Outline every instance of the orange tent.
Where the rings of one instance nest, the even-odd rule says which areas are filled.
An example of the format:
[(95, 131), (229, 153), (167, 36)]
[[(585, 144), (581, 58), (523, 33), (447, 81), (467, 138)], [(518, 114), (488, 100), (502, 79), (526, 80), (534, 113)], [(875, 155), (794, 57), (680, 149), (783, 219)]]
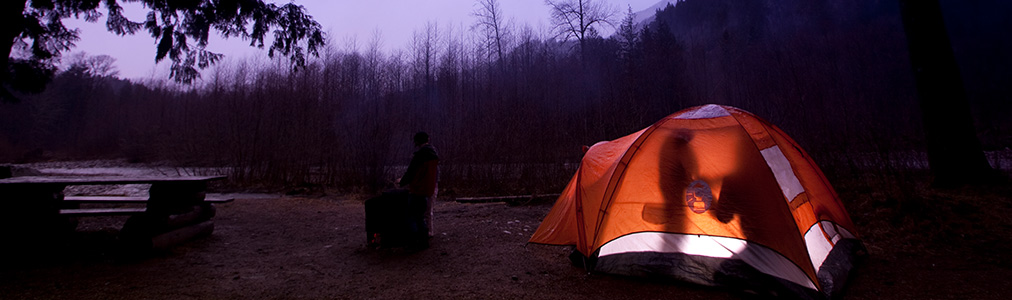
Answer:
[(616, 140), (596, 143), (587, 151), (577, 172), (531, 239), (532, 243), (574, 246), (588, 263), (586, 267), (600, 272), (638, 276), (669, 277), (707, 285), (729, 285), (808, 297), (824, 297), (841, 288), (852, 265), (855, 254), (863, 250), (853, 224), (834, 190), (810, 157), (789, 137), (778, 128), (750, 113), (729, 106), (705, 105), (684, 110), (669, 116), (642, 130)]

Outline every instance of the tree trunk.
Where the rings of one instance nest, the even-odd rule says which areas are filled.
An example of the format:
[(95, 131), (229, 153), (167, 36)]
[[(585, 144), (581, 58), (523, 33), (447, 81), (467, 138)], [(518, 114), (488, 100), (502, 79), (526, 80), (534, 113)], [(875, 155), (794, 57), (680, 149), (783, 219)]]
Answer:
[(981, 146), (975, 132), (969, 104), (946, 30), (941, 10), (937, 0), (899, 0), (903, 24), (906, 32), (911, 63), (914, 74), (926, 137), (928, 158), (935, 186), (951, 186), (980, 183), (994, 178), (995, 174), (985, 157)]

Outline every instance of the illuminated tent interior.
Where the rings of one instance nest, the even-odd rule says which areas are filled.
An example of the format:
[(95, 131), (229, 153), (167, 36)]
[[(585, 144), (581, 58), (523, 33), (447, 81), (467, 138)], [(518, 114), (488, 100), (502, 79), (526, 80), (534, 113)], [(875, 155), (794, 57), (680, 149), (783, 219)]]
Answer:
[(672, 278), (710, 286), (730, 286), (765, 294), (809, 298), (829, 297), (841, 289), (857, 255), (865, 252), (852, 222), (835, 192), (821, 171), (797, 143), (775, 126), (748, 112), (728, 106), (706, 105), (684, 110), (671, 115), (640, 131), (611, 141), (599, 142), (588, 149), (578, 170), (530, 240), (531, 243), (575, 246), (574, 257), (590, 270), (621, 275)]

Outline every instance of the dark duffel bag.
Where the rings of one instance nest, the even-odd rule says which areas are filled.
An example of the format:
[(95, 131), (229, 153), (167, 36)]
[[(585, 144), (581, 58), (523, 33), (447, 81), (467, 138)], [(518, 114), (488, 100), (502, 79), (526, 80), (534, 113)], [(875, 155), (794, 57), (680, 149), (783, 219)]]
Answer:
[(426, 203), (424, 197), (411, 195), (405, 190), (391, 190), (383, 193), (379, 196), (369, 199), (365, 202), (367, 242), (370, 247), (382, 247), (386, 248), (397, 247), (426, 247), (428, 240), (427, 230), (423, 218)]

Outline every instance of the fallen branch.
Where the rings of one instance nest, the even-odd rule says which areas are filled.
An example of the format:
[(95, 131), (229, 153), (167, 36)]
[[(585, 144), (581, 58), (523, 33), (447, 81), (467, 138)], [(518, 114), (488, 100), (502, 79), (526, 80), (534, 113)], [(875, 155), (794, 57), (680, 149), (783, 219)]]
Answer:
[(530, 201), (537, 198), (552, 197), (557, 197), (561, 194), (546, 194), (544, 195), (530, 195), (508, 196), (499, 196), (477, 197), (468, 197), (456, 198), (455, 201), (459, 203), (487, 203), (500, 202), (515, 203), (523, 201)]

